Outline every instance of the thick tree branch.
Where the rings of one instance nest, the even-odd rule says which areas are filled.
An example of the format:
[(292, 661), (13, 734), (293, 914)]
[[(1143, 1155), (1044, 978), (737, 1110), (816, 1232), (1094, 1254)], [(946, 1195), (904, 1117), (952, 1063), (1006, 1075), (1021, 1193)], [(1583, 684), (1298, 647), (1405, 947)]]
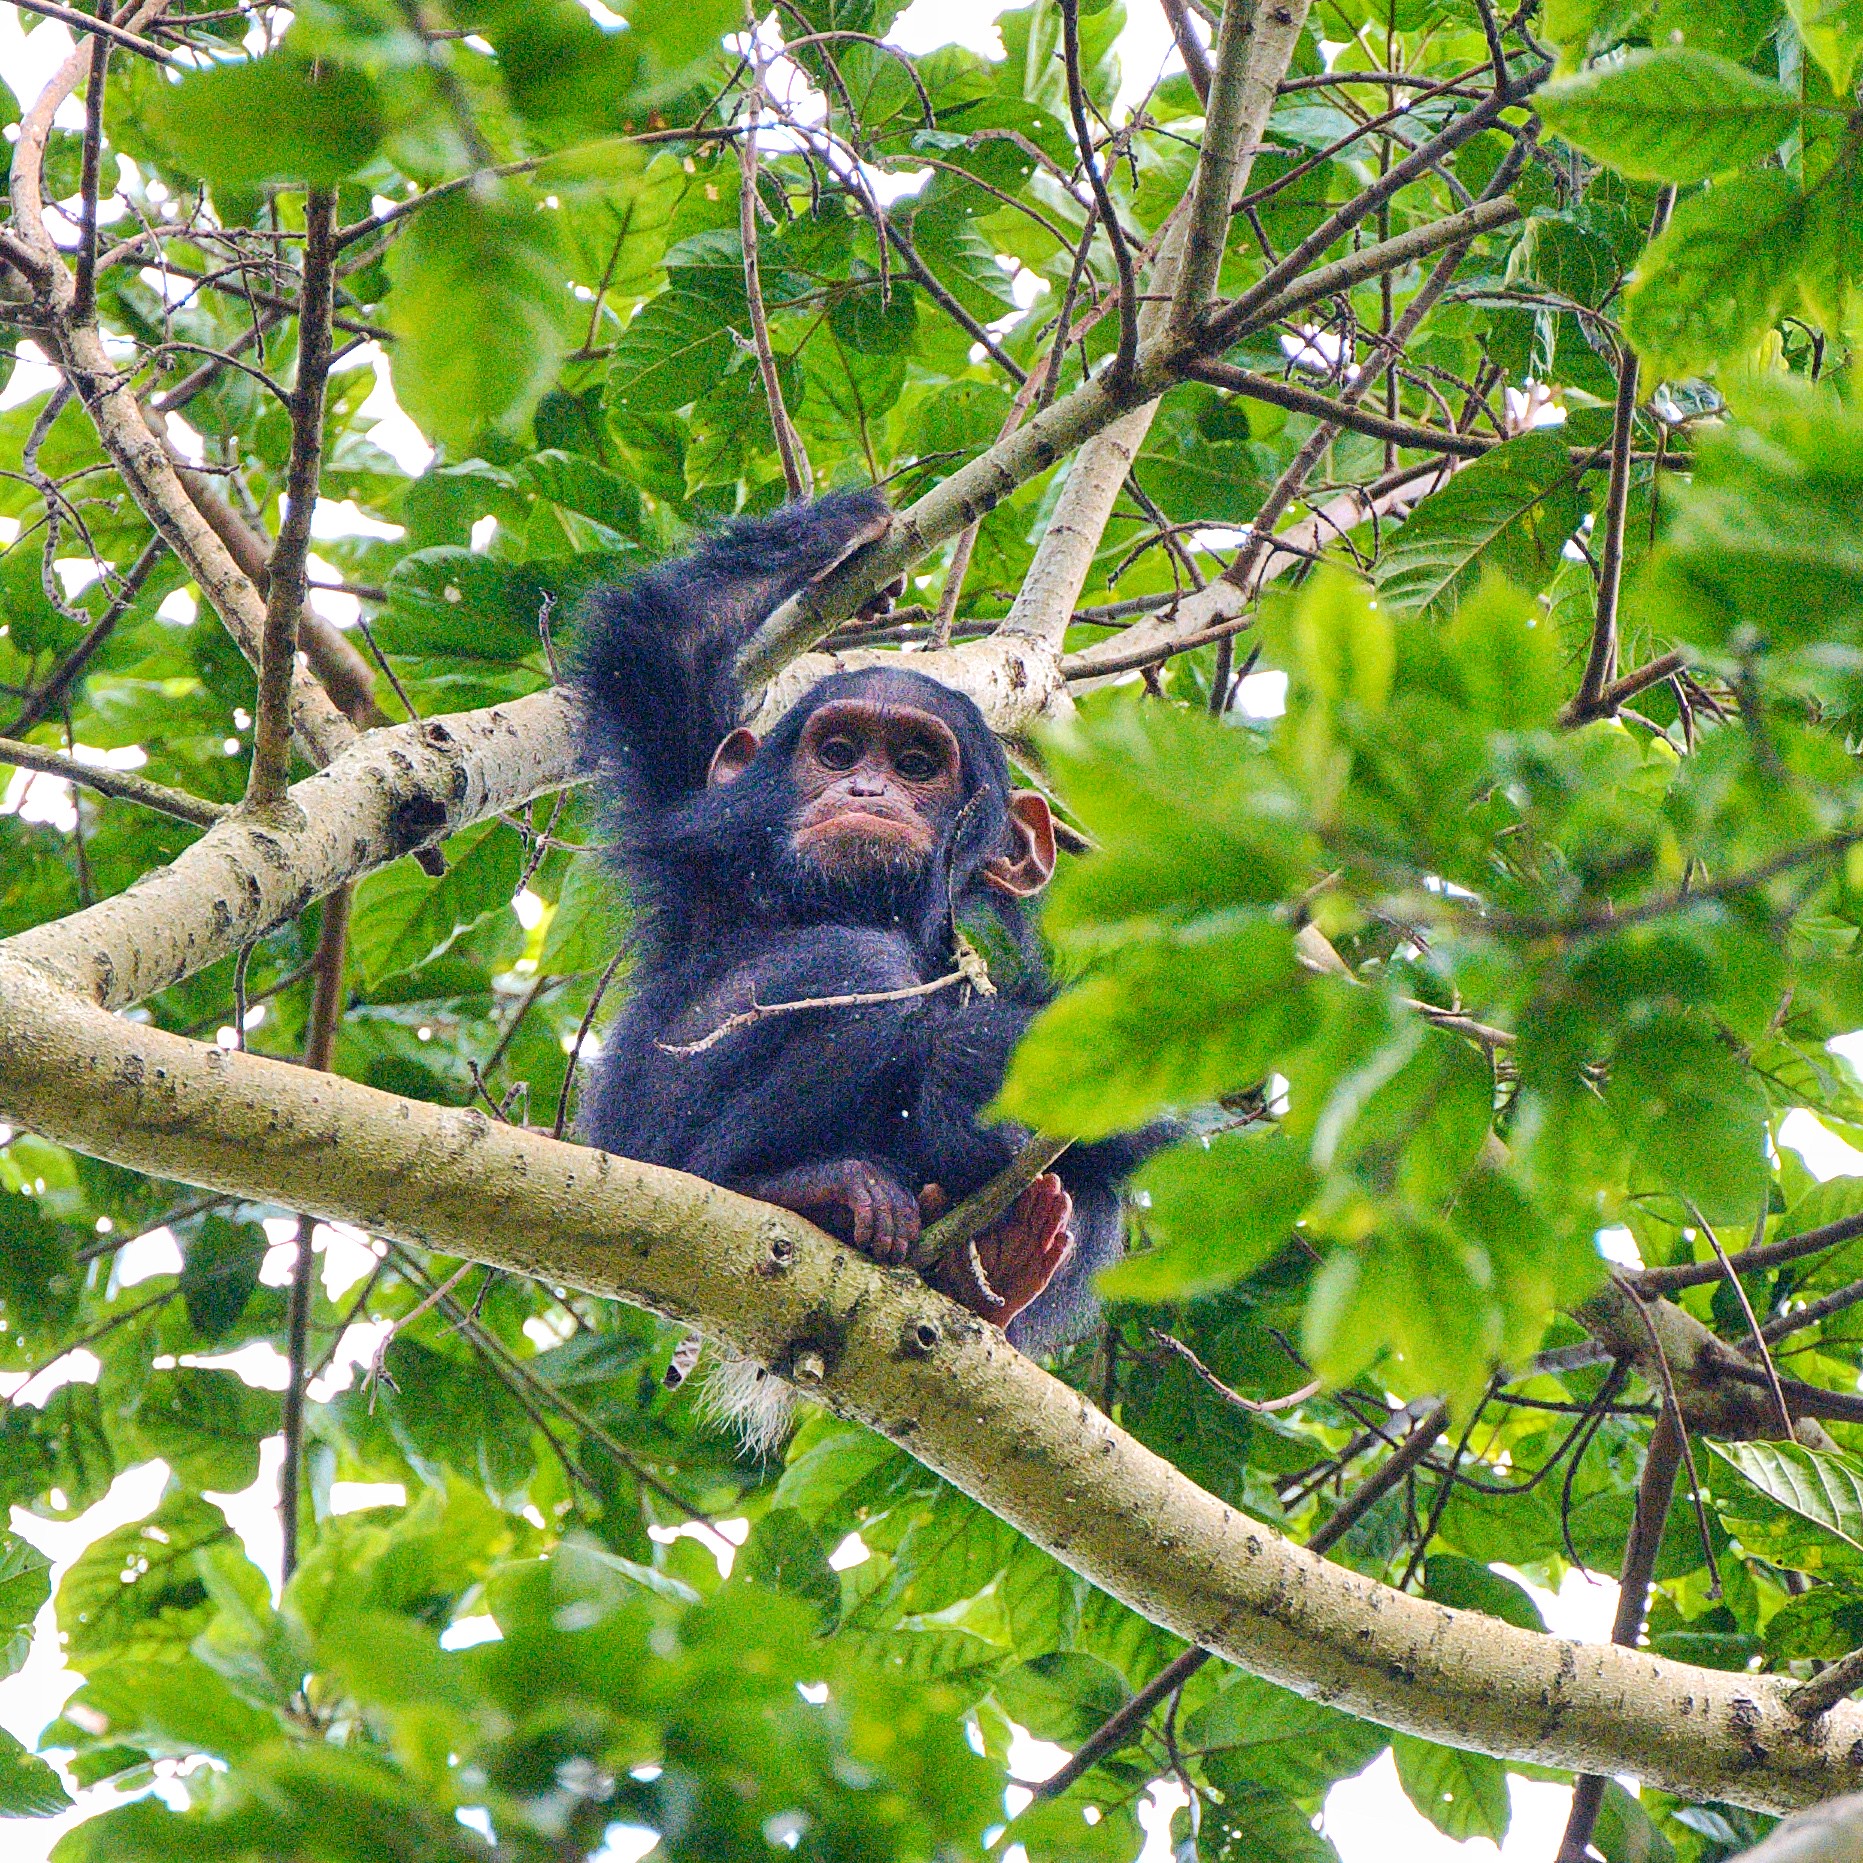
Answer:
[(1863, 1709), (1845, 1702), (1808, 1726), (1790, 1711), (1787, 1687), (1773, 1678), (1705, 1670), (1610, 1646), (1584, 1646), (1408, 1596), (1324, 1561), (1214, 1499), (909, 1271), (881, 1271), (789, 1215), (686, 1176), (543, 1138), (472, 1112), (405, 1100), (275, 1060), (200, 1046), (90, 1006), (19, 957), (17, 943), (0, 951), (0, 1117), (121, 1165), (354, 1223), (374, 1232), (633, 1303), (711, 1332), (789, 1376), (802, 1366), (812, 1394), (881, 1431), (1089, 1579), (1153, 1621), (1267, 1678), (1393, 1727), (1508, 1758), (1597, 1772), (1632, 1771), (1670, 1791), (1778, 1810), (1812, 1803), (1852, 1786), (1863, 1763)]
[[(1263, 123), (1252, 118), (1250, 88), (1259, 17), (1255, 6), (1225, 6), (1216, 38), (1214, 72), (1207, 85), (1205, 128), (1192, 188), (1183, 244), (1183, 257), (1170, 304), (1169, 328), (1187, 342), (1215, 292), (1234, 202), (1244, 194)], [(1273, 77), (1270, 93), (1285, 74), (1285, 68)]]
[(167, 866), (150, 872), (125, 891), (68, 917), (21, 932), (10, 947), (108, 1009), (123, 1008), (202, 969), (297, 913), (338, 886), (459, 829), (578, 779), (568, 705), (553, 691), (473, 713), (380, 730), (290, 791), (289, 819), (222, 821)]

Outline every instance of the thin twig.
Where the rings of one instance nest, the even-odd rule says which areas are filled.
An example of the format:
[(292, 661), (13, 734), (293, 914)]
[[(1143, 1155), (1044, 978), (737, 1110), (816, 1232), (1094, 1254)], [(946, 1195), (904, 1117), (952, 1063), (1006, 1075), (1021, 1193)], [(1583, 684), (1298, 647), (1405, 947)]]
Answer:
[(81, 160), (80, 199), (80, 232), (70, 317), (77, 323), (89, 322), (95, 314), (95, 285), (103, 107), (111, 42), (107, 35), (99, 33), (92, 37)]
[[(299, 1497), (301, 1478), (310, 1314), (315, 1277), (315, 1257), (312, 1245), (315, 1218), (304, 1213), (299, 1217), (288, 1312), (288, 1377), (283, 1406), (284, 1450), (280, 1474), (279, 1511), (282, 1539), (281, 1570), (287, 1582), (297, 1567), (299, 1548)], [(343, 1009), (343, 981), (353, 889), (345, 884), (326, 896), (315, 957), (315, 986), (306, 1037), (304, 1066), (315, 1071), (329, 1070)]]
[(296, 668), (299, 622), (306, 598), (306, 567), (322, 460), (325, 389), (330, 366), (335, 248), (332, 241), (336, 202), (335, 190), (312, 189), (308, 192), (295, 385), (290, 399), (292, 438), (286, 476), (285, 511), (268, 563), (269, 583), (259, 669), (252, 756), (246, 798), (249, 807), (268, 807), (282, 801), (289, 783), (292, 740), (292, 679)]
[(114, 23), (105, 15), (88, 13), (60, 4), (55, 0), (13, 0), (20, 10), (62, 23), (77, 33), (95, 35), (160, 64), (174, 63), (170, 52), (160, 45)]
[(861, 992), (812, 998), (774, 1004), (760, 1004), (753, 997), (749, 1008), (731, 1015), (702, 1038), (689, 1043), (677, 1044), (655, 1041), (656, 1048), (667, 1054), (685, 1056), (705, 1052), (736, 1030), (779, 1015), (818, 1009), (833, 1009), (883, 1004), (927, 996), (955, 985), (976, 982), (975, 973), (960, 968), (920, 984), (885, 991)]
[[(1079, 0), (1060, 0), (1063, 30), (1063, 51), (1070, 112), (1080, 155), (1110, 245), (1118, 279), (1119, 305), (1119, 334), (1112, 379), (1119, 383), (1131, 379), (1136, 361), (1138, 337), (1137, 289), (1132, 255), (1097, 156), (1088, 118), (1080, 65)], [(1241, 12), (1252, 18), (1252, 9), (1240, 8)]]
[(1297, 1407), (1317, 1395), (1323, 1388), (1322, 1381), (1315, 1379), (1280, 1397), (1265, 1400), (1251, 1399), (1232, 1389), (1212, 1372), (1186, 1343), (1157, 1328), (1150, 1328), (1151, 1337), (1162, 1347), (1183, 1361), (1197, 1378), (1226, 1402), (1251, 1415), (1266, 1415)]
[(61, 778), (111, 798), (126, 801), (203, 828), (215, 825), (231, 812), (226, 806), (195, 797), (128, 773), (83, 763), (71, 757), (10, 738), (0, 737), (0, 762)]
[(747, 101), (746, 132), (739, 141), (741, 174), (739, 219), (743, 274), (753, 343), (767, 407), (791, 502), (803, 502), (812, 491), (812, 474), (804, 443), (788, 415), (770, 337), (760, 278), (757, 219), (759, 156), (758, 128), (763, 102), (763, 75), (761, 65)]
[[(1618, 649), (1618, 610), (1623, 564), (1640, 359), (1626, 341), (1620, 356), (1611, 445), (1610, 470), (1594, 623), (1587, 661), (1575, 705), (1580, 711), (1595, 711), (1604, 691), (1616, 676)], [(1667, 186), (1658, 191), (1648, 239), (1654, 241), (1665, 228), (1677, 194), (1674, 186)]]
[[(1741, 1308), (1768, 1379), (1778, 1418), (1785, 1439), (1790, 1440), (1793, 1434), (1793, 1421), (1765, 1336), (1740, 1277), (1714, 1231), (1693, 1201), (1684, 1196), (1683, 1201), (1698, 1229), (1705, 1237)], [(1763, 1235), (1766, 1216), (1766, 1199), (1762, 1197), (1754, 1246)]]

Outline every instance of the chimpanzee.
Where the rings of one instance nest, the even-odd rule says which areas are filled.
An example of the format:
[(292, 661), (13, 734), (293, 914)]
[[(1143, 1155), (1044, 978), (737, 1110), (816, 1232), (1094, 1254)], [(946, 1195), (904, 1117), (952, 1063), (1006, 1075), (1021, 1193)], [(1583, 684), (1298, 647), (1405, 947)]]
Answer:
[[(1040, 795), (1011, 789), (1005, 757), (973, 702), (907, 665), (836, 674), (821, 681), (760, 741), (740, 723), (744, 698), (733, 668), (740, 647), (773, 610), (888, 528), (889, 510), (877, 492), (846, 492), (729, 525), (693, 553), (594, 599), (580, 626), (571, 681), (633, 919), (630, 997), (605, 1039), (581, 1116), (582, 1137), (620, 1155), (679, 1168), (797, 1212), (881, 1262), (902, 1261), (927, 1219), (1006, 1167), (1024, 1134), (977, 1118), (999, 1090), (1012, 1049), (1052, 990), (1022, 902), (1048, 882), (1056, 856), (1053, 821)], [(1146, 1148), (1142, 1139), (1072, 1147), (997, 1226), (930, 1272), (933, 1282), (1029, 1350), (1064, 1344), (1093, 1323), (1091, 1277), (1121, 1251), (1120, 1182)], [(761, 1016), (771, 1005), (905, 991), (953, 972), (959, 932), (986, 961), (995, 994), (959, 987)]]

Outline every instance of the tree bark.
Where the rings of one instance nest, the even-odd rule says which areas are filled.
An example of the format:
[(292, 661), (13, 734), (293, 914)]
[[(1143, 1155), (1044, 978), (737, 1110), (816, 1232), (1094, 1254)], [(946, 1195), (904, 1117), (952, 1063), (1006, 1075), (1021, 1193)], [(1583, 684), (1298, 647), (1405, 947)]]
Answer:
[(1790, 1711), (1788, 1683), (1670, 1663), (1647, 1652), (1577, 1644), (1415, 1598), (1328, 1563), (1213, 1498), (908, 1270), (881, 1271), (792, 1216), (692, 1178), (496, 1124), (477, 1112), (413, 1102), (278, 1061), (207, 1047), (105, 1013), (21, 958), (17, 941), (0, 949), (0, 1118), (132, 1168), (357, 1224), (373, 1232), (637, 1304), (725, 1339), (901, 1445), (1101, 1588), (1153, 1621), (1266, 1678), (1396, 1729), (1503, 1757), (1593, 1772), (1633, 1772), (1675, 1793), (1777, 1811), (1818, 1803), (1863, 1778), (1863, 1706), (1846, 1702), (1808, 1725)]

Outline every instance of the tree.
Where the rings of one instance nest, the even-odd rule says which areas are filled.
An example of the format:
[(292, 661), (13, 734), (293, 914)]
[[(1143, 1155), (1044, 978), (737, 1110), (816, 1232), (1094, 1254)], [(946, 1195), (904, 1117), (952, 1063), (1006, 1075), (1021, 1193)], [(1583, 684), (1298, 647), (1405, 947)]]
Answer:
[[(157, 1511), (95, 1545), (59, 1588), (59, 1624), (85, 1685), (47, 1737), (83, 1783), (185, 1773), (185, 1810), (148, 1797), (76, 1828), (60, 1858), (483, 1856), (587, 1857), (615, 1822), (648, 1826), (669, 1858), (970, 1856), (1131, 1857), (1147, 1782), (1169, 1772), (1192, 1796), (1184, 1856), (1324, 1857), (1318, 1800), (1390, 1744), (1411, 1800), (1450, 1835), (1501, 1834), (1508, 1772), (1580, 1778), (1563, 1854), (1716, 1860), (1859, 1780), (1863, 1682), (1863, 1186), (1804, 1168), (1785, 1122), (1863, 1130), (1863, 1081), (1830, 1040), (1863, 1024), (1863, 417), (1852, 401), (1863, 267), (1863, 13), (1849, 3), (1240, 5), (1164, 0), (1185, 69), (1117, 110), (1119, 6), (1045, 0), (1000, 20), (1004, 57), (891, 47), (888, 0), (785, 0), (749, 32), (737, 5), (637, 0), (618, 27), (574, 5), (69, 8), (24, 0), (76, 29), (76, 51), (17, 124), (0, 258), (13, 367), (50, 369), (4, 424), (0, 758), (36, 780), (0, 827), (0, 1353), (13, 1371), (96, 1363), (0, 1421), (0, 1499), (69, 1515), (139, 1461), (171, 1471)], [(1045, 1371), (913, 1279), (871, 1269), (786, 1213), (564, 1140), (617, 944), (552, 666), (576, 598), (727, 512), (866, 480), (889, 484), (895, 529), (766, 626), (748, 653), (770, 717), (837, 657), (896, 651), (970, 692), (1063, 807), (1072, 853), (1044, 921), (1071, 982), (1017, 1054), (1002, 1110), (1058, 1142), (1180, 1109), (1199, 1135), (1155, 1160), (1101, 1333)], [(818, 1401), (780, 1462), (739, 1457), (684, 1381), (692, 1330), (768, 1362)], [(1554, 1639), (1506, 1567), (1621, 1573), (1615, 1646)], [(247, 1487), (279, 1431), (286, 1587), (276, 1601), (209, 1496)], [(1000, 1835), (1011, 1725), (1077, 1752)], [(372, 356), (437, 452), (411, 473), (371, 439)], [(42, 1559), (5, 1539), (0, 1584), (14, 1664), (48, 1584)], [(15, 1745), (0, 1811), (58, 1809), (60, 1778)], [(124, 1286), (117, 1252), (158, 1225), (179, 1239), (180, 1272)], [(318, 1379), (365, 1320), (380, 1339), (366, 1376), (322, 1399)], [(405, 1508), (334, 1514), (333, 1481), (402, 1481)], [(728, 1582), (684, 1523), (749, 1518)], [(324, 1221), (373, 1239), (359, 1282), (334, 1283)], [(283, 1401), (225, 1363), (257, 1342), (284, 1359)], [(320, 498), (370, 519), (313, 536)], [(892, 615), (850, 620), (903, 575)]]

